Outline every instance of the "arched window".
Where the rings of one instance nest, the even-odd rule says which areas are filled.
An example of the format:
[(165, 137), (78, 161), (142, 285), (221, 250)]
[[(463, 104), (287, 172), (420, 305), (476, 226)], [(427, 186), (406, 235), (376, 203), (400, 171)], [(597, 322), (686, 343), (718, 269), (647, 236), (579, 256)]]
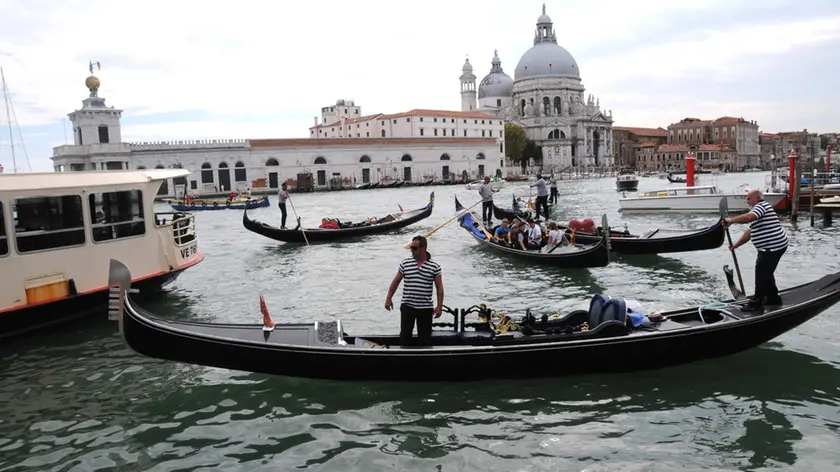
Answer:
[(556, 96), (553, 101), (554, 105), (554, 114), (556, 115), (560, 115), (562, 110), (562, 106), (561, 98)]
[(318, 165), (322, 165), (327, 164), (327, 160), (324, 157), (320, 156), (314, 160), (314, 164)]
[(234, 176), (235, 182), (242, 182), (247, 181), (247, 178), (245, 166), (242, 161), (238, 161), (235, 165)]
[(274, 158), (269, 158), (266, 162), (266, 166), (279, 166), (279, 162)]
[(138, 170), (142, 170), (147, 168), (146, 167), (142, 165), (141, 165), (137, 167)]
[[(165, 167), (163, 165), (159, 164), (157, 165), (156, 165), (155, 169), (164, 169)], [(208, 166), (209, 168), (209, 164), (205, 164)]]
[(370, 163), (371, 161), (370, 157), (366, 155), (362, 155), (359, 161), (361, 163)]
[(441, 155), (440, 160), (450, 160), (450, 156), (447, 154), (445, 153)]
[(222, 169), (223, 168), (228, 168), (228, 166), (226, 162), (221, 162), (220, 164), (219, 162), (218, 168)]
[(481, 159), (481, 160), (485, 159), (485, 155), (482, 153), (478, 153), (476, 157), (476, 159)]
[(408, 161), (412, 161), (412, 157), (410, 155), (406, 154), (402, 156), (401, 161), (405, 162)]
[(214, 177), (211, 164), (205, 162), (201, 167), (201, 179), (202, 183), (214, 183)]
[(524, 99), (522, 99), (520, 103), (520, 107), (519, 114), (523, 116), (524, 116), (524, 109), (526, 105), (526, 100)]
[(386, 137), (386, 132), (383, 128), (383, 130), (381, 130), (381, 137)]
[(543, 107), (545, 115), (550, 115), (551, 113), (551, 105), (549, 97), (544, 97), (543, 102)]

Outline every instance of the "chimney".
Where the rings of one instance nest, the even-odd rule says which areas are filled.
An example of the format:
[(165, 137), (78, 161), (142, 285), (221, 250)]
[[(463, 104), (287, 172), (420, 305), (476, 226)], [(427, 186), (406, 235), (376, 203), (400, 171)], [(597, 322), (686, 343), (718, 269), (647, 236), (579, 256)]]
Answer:
[(316, 115), (314, 118), (314, 126), (318, 127), (318, 118)]

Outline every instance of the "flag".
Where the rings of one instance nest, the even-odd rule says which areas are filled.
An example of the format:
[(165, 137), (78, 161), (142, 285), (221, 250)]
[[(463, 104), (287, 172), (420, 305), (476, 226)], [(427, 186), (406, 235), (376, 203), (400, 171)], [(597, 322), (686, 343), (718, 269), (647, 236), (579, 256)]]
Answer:
[(270, 316), (263, 296), (261, 294), (260, 299), (260, 310), (263, 315), (263, 319), (264, 327), (269, 328), (274, 328), (275, 325)]

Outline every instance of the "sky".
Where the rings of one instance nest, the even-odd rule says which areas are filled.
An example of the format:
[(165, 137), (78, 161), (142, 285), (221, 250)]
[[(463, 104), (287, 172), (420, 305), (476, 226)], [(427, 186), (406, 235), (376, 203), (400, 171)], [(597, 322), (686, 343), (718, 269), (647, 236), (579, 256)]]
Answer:
[[(459, 77), (465, 58), (469, 57), (479, 81), (489, 71), (494, 49), (498, 50), (504, 71), (512, 76), (519, 58), (532, 46), (535, 24), (544, 2), (487, 0), (483, 2), (449, 1), (398, 2), (381, 0), (297, 2), (238, 1), (232, 4), (194, 1), (0, 0), (0, 59), (14, 112), (13, 133), (19, 171), (50, 171), (52, 148), (73, 141), (67, 114), (80, 107), (88, 92), (84, 85), (90, 61), (101, 63), (99, 94), (108, 105), (123, 110), (122, 139), (129, 142), (195, 139), (306, 137), (320, 108), (341, 99), (354, 99), (364, 114), (401, 112), (414, 108), (459, 110)], [(576, 58), (584, 85), (614, 117), (615, 126), (664, 127), (688, 116), (709, 119), (729, 115), (757, 121), (762, 131), (839, 132), (840, 123), (840, 3), (835, 0), (705, 0), (701, 2), (672, 2), (661, 0), (545, 1), (560, 44)], [(12, 169), (9, 133), (4, 106), (0, 106), (0, 164)]]

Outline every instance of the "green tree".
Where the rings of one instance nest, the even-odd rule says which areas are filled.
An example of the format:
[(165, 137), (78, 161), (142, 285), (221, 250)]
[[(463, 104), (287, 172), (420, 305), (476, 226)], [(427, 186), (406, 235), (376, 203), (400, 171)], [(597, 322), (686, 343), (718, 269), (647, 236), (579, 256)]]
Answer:
[(505, 152), (506, 157), (519, 164), (523, 158), (523, 152), (525, 149), (526, 143), (526, 139), (524, 131), (521, 127), (511, 123), (506, 123), (504, 126)]
[(827, 135), (824, 135), (820, 136), (820, 146), (822, 150), (828, 149), (827, 148), (829, 142), (829, 138)]
[(521, 162), (522, 169), (526, 169), (527, 165), (529, 159), (533, 159), (537, 165), (541, 165), (542, 159), (542, 151), (541, 146), (537, 145), (533, 140), (526, 139), (525, 143), (525, 147), (523, 153), (523, 158)]

